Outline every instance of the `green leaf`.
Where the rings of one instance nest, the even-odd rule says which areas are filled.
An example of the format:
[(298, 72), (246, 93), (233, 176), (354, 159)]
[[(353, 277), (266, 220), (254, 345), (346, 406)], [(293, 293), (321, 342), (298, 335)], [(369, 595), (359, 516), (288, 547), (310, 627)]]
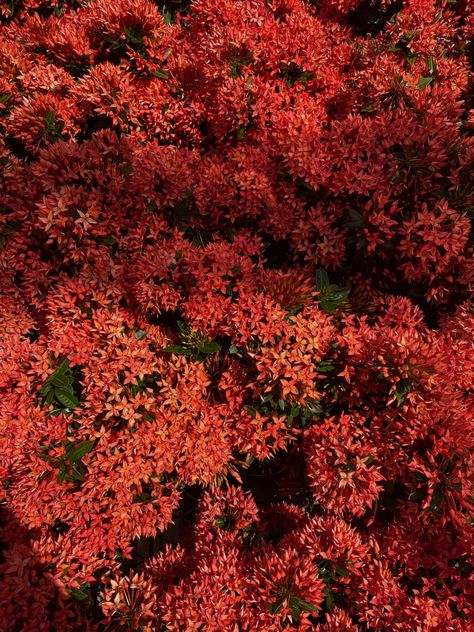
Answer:
[(376, 107), (376, 103), (372, 101), (367, 103), (360, 108), (360, 111), (364, 113), (365, 112), (369, 112), (373, 111)]
[(133, 167), (130, 162), (125, 162), (121, 167), (120, 171), (125, 175), (128, 176), (132, 175), (134, 172)]
[(350, 218), (350, 220), (344, 224), (345, 227), (354, 228), (364, 228), (366, 224), (366, 221), (363, 215), (356, 210), (351, 207), (348, 211)]
[(183, 321), (179, 320), (178, 319), (177, 324), (179, 329), (181, 333), (185, 334), (188, 333), (189, 328), (188, 327)]
[(428, 59), (428, 64), (427, 62), (428, 70), (429, 74), (432, 75), (435, 73), (436, 68), (433, 56), (430, 56)]
[(172, 51), (172, 48), (170, 47), (168, 47), (167, 50), (166, 50), (162, 60), (162, 63), (166, 62), (168, 58)]
[(303, 82), (314, 79), (315, 77), (314, 73), (313, 73), (309, 71), (304, 71), (300, 73), (299, 80)]
[(70, 362), (68, 359), (64, 359), (54, 373), (54, 375), (61, 375), (67, 372), (67, 371), (70, 367)]
[(229, 348), (229, 354), (237, 354), (238, 352), (238, 348), (233, 344), (231, 344)]
[(159, 69), (152, 71), (152, 74), (157, 77), (160, 78), (165, 79), (169, 78), (169, 76), (167, 72), (162, 69)]
[(60, 373), (59, 374), (55, 373), (50, 378), (52, 386), (53, 385), (56, 387), (64, 388), (70, 385), (71, 385), (73, 380), (72, 375), (67, 375)]
[(105, 245), (114, 245), (118, 242), (117, 241), (113, 236), (108, 235), (106, 236), (97, 237), (96, 240), (99, 243)]
[(43, 384), (38, 392), (42, 395), (47, 395), (52, 389), (53, 391), (53, 386), (51, 383), (51, 378), (48, 378)]
[(44, 404), (48, 407), (49, 406), (52, 404), (55, 396), (55, 392), (54, 389), (51, 389), (47, 394), (45, 398)]
[(274, 602), (269, 603), (268, 606), (270, 614), (275, 615), (279, 613), (282, 609), (286, 598), (284, 594), (283, 596), (280, 597)]
[(74, 600), (82, 601), (88, 598), (89, 597), (88, 593), (84, 592), (83, 590), (77, 589), (69, 589), (69, 592), (72, 598), (76, 599)]
[(347, 304), (348, 302), (350, 292), (350, 288), (342, 287), (333, 284), (331, 284), (326, 287), (320, 289), (320, 294), (318, 298), (321, 308), (330, 313), (334, 313), (337, 308)]
[(335, 569), (337, 574), (342, 577), (345, 578), (349, 577), (349, 573), (350, 574), (347, 568), (339, 566), (336, 566)]
[(318, 289), (322, 289), (328, 286), (329, 286), (329, 278), (327, 273), (324, 269), (320, 268), (319, 268), (316, 273), (316, 285)]
[(173, 22), (173, 15), (171, 11), (165, 6), (163, 6), (163, 8), (162, 12), (164, 20), (167, 25), (171, 25)]
[(143, 47), (143, 35), (141, 27), (138, 25), (134, 27), (129, 26), (125, 26), (124, 29), (125, 34), (129, 43), (134, 45), (138, 47)]
[(298, 619), (301, 609), (305, 610), (309, 612), (313, 612), (316, 611), (316, 607), (311, 603), (304, 600), (299, 597), (294, 595), (290, 595), (289, 604), (290, 608), (298, 610)]
[(79, 402), (76, 396), (67, 390), (63, 388), (64, 389), (56, 389), (54, 394), (57, 400), (65, 407), (72, 410), (78, 406)]
[(59, 471), (56, 478), (58, 483), (61, 484), (65, 481), (67, 475), (67, 471), (65, 466), (62, 462), (59, 466)]
[(180, 345), (170, 345), (164, 349), (164, 352), (168, 353), (172, 353), (180, 355), (190, 356), (192, 353), (192, 351)]
[(137, 330), (134, 335), (137, 340), (142, 340), (147, 337), (147, 332), (142, 330)]
[(68, 450), (66, 455), (68, 460), (72, 463), (80, 460), (84, 456), (91, 451), (94, 445), (94, 440), (86, 440), (73, 447)]
[(50, 448), (48, 447), (50, 446), (41, 446), (40, 445), (38, 454), (39, 458), (48, 462), (52, 461), (53, 459), (48, 453)]
[(334, 597), (332, 591), (328, 591), (326, 594), (326, 598), (325, 600), (326, 604), (326, 608), (329, 610), (333, 608), (335, 606), (335, 602)]
[(432, 77), (421, 77), (418, 83), (418, 85), (420, 90), (424, 90), (424, 88), (433, 82), (434, 78)]
[(54, 125), (55, 113), (54, 111), (49, 111), (44, 118), (45, 125), (49, 127), (50, 127)]
[(247, 128), (245, 125), (241, 124), (237, 127), (236, 134), (238, 140), (242, 140), (246, 134)]
[(83, 480), (83, 474), (80, 470), (75, 467), (74, 467), (72, 471), (72, 474), (68, 474), (65, 479), (69, 482), (82, 482)]
[(220, 351), (221, 348), (219, 344), (213, 341), (209, 342), (205, 342), (199, 346), (199, 351), (207, 355), (215, 353)]
[(435, 488), (433, 492), (431, 501), (427, 511), (432, 512), (437, 510), (440, 506), (444, 498), (444, 487), (442, 484), (438, 484)]
[[(39, 392), (43, 392), (43, 388), (47, 385), (50, 385), (60, 381), (63, 376), (68, 372), (70, 367), (70, 363), (68, 359), (64, 359), (61, 363), (57, 369), (46, 379), (42, 388)], [(45, 391), (49, 390), (50, 386)]]
[(65, 387), (60, 387), (60, 391), (61, 390), (69, 394), (70, 395), (74, 396), (74, 392), (73, 387), (71, 381), (64, 386)]

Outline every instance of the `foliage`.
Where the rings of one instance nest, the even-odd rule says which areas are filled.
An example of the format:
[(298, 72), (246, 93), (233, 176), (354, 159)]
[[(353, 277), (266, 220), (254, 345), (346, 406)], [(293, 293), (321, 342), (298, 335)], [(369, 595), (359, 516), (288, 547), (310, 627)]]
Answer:
[(474, 16), (467, 0), (17, 0), (0, 2), (0, 624), (7, 630), (260, 631), (413, 630), (465, 632), (472, 621), (473, 411), (473, 210), (472, 63)]

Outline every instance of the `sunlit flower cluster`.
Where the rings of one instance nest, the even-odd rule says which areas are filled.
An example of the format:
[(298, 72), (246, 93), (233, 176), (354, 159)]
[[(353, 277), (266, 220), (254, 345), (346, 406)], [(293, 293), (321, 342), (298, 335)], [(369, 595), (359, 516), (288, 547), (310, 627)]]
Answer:
[(112, 630), (161, 632), (396, 631), (466, 632), (473, 623), (474, 478), (473, 457), (474, 383), (473, 218), (474, 214), (473, 59), (474, 14), (468, 0), (0, 0), (0, 629), (6, 632)]

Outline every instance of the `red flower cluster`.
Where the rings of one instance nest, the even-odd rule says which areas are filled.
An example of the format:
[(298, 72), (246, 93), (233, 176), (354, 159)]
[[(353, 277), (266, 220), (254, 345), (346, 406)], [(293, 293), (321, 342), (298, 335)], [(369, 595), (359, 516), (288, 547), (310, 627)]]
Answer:
[(0, 6), (0, 628), (6, 631), (109, 630), (268, 632), (284, 630), (467, 631), (473, 621), (473, 508), (474, 330), (472, 72), (474, 14), (467, 0), (167, 0), (2, 0)]

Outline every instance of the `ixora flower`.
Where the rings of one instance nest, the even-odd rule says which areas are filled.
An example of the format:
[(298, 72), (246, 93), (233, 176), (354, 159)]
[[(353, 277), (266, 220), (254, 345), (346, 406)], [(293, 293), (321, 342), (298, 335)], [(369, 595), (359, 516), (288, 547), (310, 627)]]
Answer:
[(378, 497), (382, 488), (381, 483), (384, 478), (377, 464), (377, 452), (368, 440), (362, 428), (358, 427), (357, 420), (342, 415), (339, 419), (328, 419), (323, 425), (309, 429), (304, 437), (308, 477), (310, 487), (319, 503), (331, 511), (340, 514), (362, 515)]
[(0, 629), (5, 631), (232, 632), (346, 631), (465, 632), (471, 625), (473, 558), (474, 285), (472, 88), (474, 11), (468, 0), (113, 0), (0, 0)]

